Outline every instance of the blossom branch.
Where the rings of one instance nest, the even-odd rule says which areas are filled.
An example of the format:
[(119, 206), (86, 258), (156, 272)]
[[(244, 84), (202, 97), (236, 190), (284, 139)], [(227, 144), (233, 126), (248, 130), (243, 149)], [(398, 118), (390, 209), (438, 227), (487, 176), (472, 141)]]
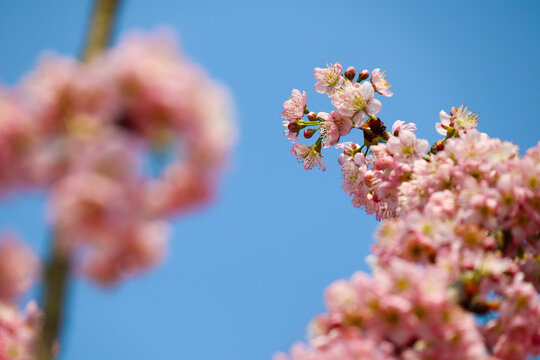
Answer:
[(51, 252), (44, 276), (43, 310), (45, 315), (40, 344), (39, 343), (38, 354), (40, 360), (48, 360), (54, 358), (54, 344), (60, 332), (63, 316), (66, 290), (68, 286), (68, 282), (70, 263), (69, 254), (61, 250), (56, 241), (52, 241)]
[[(44, 316), (44, 320), (40, 342), (38, 346), (38, 359), (43, 360), (55, 359), (54, 344), (61, 331), (65, 300), (68, 286), (70, 263), (69, 253), (60, 248), (58, 237), (52, 239), (51, 252), (45, 271), (42, 297)], [(81, 56), (82, 60), (87, 62), (99, 54), (105, 49), (109, 42), (120, 0), (95, 0), (94, 8), (88, 29), (85, 47)]]
[[(368, 83), (369, 71), (362, 71), (355, 82), (356, 71), (351, 67), (342, 74), (342, 65), (335, 64), (314, 69), (315, 91), (328, 95), (336, 109), (330, 112), (309, 112), (308, 121), (302, 119), (307, 108), (306, 93), (295, 89), (283, 106), (285, 135), (296, 143), (303, 127), (316, 125), (317, 129), (306, 129), (303, 136), (309, 140), (318, 129), (320, 136), (314, 145), (293, 144), (291, 151), (309, 170), (317, 165), (325, 169), (321, 150), (332, 146), (343, 151), (337, 158), (343, 175), (342, 189), (353, 197), (352, 203), (381, 220), (369, 261), (373, 274), (356, 273), (351, 279), (335, 281), (325, 293), (327, 312), (315, 317), (309, 328), (309, 345), (295, 344), (288, 355), (278, 353), (273, 360), (324, 360), (345, 359), (402, 360), (422, 359), (457, 360), (524, 360), (540, 354), (540, 143), (521, 156), (515, 144), (492, 138), (476, 129), (478, 116), (464, 105), (440, 112), (436, 130), (443, 138), (430, 147), (428, 141), (415, 137), (416, 124), (397, 120), (389, 131), (379, 117), (381, 102), (374, 98), (375, 93), (390, 97), (389, 85), (380, 69), (374, 69)], [(363, 131), (364, 143), (338, 142), (354, 129)]]
[(106, 48), (109, 42), (116, 16), (120, 0), (96, 0), (94, 4), (93, 14), (88, 29), (85, 47), (81, 56), (84, 61), (88, 61), (101, 53), (104, 48)]

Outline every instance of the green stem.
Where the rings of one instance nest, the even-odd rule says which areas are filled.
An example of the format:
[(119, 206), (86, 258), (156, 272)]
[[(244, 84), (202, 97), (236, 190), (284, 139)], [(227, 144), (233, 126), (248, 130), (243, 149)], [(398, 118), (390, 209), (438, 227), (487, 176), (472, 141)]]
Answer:
[(308, 121), (300, 120), (299, 119), (298, 124), (302, 125), (311, 126), (318, 125), (321, 123), (318, 121)]
[[(54, 350), (56, 341), (60, 336), (66, 300), (67, 289), (69, 284), (70, 258), (69, 254), (61, 249), (58, 238), (54, 236), (51, 240), (51, 250), (44, 274), (43, 284), (42, 303), (44, 314), (43, 326), (40, 339), (37, 345), (37, 360), (52, 360), (57, 357)], [(89, 25), (84, 49), (81, 57), (82, 61), (87, 62), (91, 60), (105, 49), (109, 42), (120, 0), (95, 0), (92, 16)]]

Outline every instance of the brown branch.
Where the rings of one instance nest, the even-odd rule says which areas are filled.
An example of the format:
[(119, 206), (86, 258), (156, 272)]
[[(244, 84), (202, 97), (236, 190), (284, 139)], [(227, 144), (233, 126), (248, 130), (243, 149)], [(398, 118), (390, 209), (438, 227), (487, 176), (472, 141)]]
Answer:
[[(42, 303), (44, 314), (44, 321), (40, 339), (37, 345), (37, 356), (39, 360), (52, 360), (56, 358), (55, 344), (61, 333), (62, 324), (66, 300), (67, 289), (69, 284), (70, 262), (70, 255), (61, 249), (58, 238), (54, 237), (51, 241), (51, 250), (44, 275), (43, 284)], [(85, 62), (91, 61), (94, 57), (98, 55), (108, 46), (120, 0), (95, 0), (94, 7), (87, 34), (85, 46), (80, 59)]]
[(38, 346), (38, 360), (49, 360), (55, 357), (54, 352), (55, 342), (60, 332), (63, 316), (63, 312), (66, 299), (66, 290), (68, 285), (68, 281), (70, 264), (69, 255), (60, 249), (56, 240), (52, 238), (51, 247), (51, 252), (44, 275), (44, 285), (42, 297), (44, 316), (44, 322), (40, 340)]
[(102, 52), (109, 44), (110, 39), (120, 0), (95, 0), (92, 17), (88, 29), (85, 46), (81, 58), (84, 61), (89, 61)]

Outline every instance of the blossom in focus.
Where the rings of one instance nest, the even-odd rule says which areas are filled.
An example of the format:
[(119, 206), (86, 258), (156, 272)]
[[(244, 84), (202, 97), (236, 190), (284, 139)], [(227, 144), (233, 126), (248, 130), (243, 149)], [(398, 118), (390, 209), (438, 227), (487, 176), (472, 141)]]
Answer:
[(343, 149), (343, 152), (339, 155), (338, 160), (338, 164), (342, 165), (346, 162), (352, 160), (354, 155), (358, 150), (360, 147), (359, 145), (353, 142), (345, 142), (335, 145), (336, 149)]
[(321, 128), (321, 134), (325, 137), (322, 143), (324, 148), (327, 148), (336, 144), (337, 144), (341, 136), (345, 136), (351, 131), (352, 127), (352, 122), (350, 118), (344, 117), (340, 115), (337, 111), (332, 111), (330, 114), (322, 112), (318, 113), (318, 117), (322, 119)]
[(309, 170), (318, 165), (324, 171), (327, 169), (322, 159), (322, 157), (319, 151), (317, 151), (316, 146), (308, 146), (301, 143), (297, 143), (292, 146), (291, 151), (292, 155), (296, 156), (299, 161), (303, 162), (305, 170)]
[(398, 136), (391, 137), (388, 141), (387, 145), (388, 149), (393, 155), (396, 159), (411, 161), (420, 158), (428, 151), (429, 147), (429, 143), (425, 140), (421, 139), (417, 139), (413, 132), (404, 130), (401, 130)]
[(373, 87), (370, 83), (365, 82), (361, 84), (356, 83), (345, 87), (343, 93), (336, 95), (333, 100), (333, 104), (337, 107), (340, 114), (344, 116), (352, 117), (355, 126), (360, 126), (367, 115), (375, 115), (380, 111), (382, 106), (379, 100), (375, 99)]
[(314, 76), (317, 81), (315, 85), (315, 90), (319, 93), (324, 93), (332, 96), (336, 90), (340, 88), (344, 84), (344, 79), (342, 75), (342, 66), (337, 63), (332, 66), (328, 66), (325, 68), (318, 68), (318, 67), (314, 69)]
[(453, 107), (449, 115), (444, 111), (442, 109), (439, 115), (440, 119), (440, 123), (436, 123), (436, 129), (439, 134), (446, 136), (449, 128), (453, 128), (459, 133), (464, 132), (468, 130), (476, 128), (477, 124), (478, 116), (473, 113), (467, 106), (462, 105), (458, 108)]
[(302, 118), (304, 114), (304, 111), (306, 107), (306, 99), (307, 99), (305, 91), (301, 94), (299, 90), (294, 89), (291, 96), (288, 100), (284, 102), (283, 107), (282, 117), (287, 120), (290, 121)]
[(405, 123), (405, 122), (401, 120), (397, 120), (392, 126), (392, 134), (395, 136), (399, 136), (400, 131), (402, 130), (409, 131), (413, 132), (417, 130), (416, 124), (412, 123)]
[(389, 89), (391, 86), (388, 82), (385, 77), (385, 73), (381, 72), (379, 68), (377, 68), (372, 71), (370, 80), (376, 92), (380, 93), (381, 95), (389, 97), (393, 96), (393, 91), (392, 93)]
[[(341, 152), (338, 158), (343, 177), (342, 188), (352, 199), (353, 205), (382, 220), (368, 261), (372, 267), (372, 275), (358, 273), (348, 280), (339, 280), (330, 285), (325, 294), (326, 312), (314, 318), (309, 328), (309, 343), (293, 345), (289, 355), (277, 354), (275, 360), (323, 360), (367, 358), (460, 360), (469, 359), (525, 360), (540, 355), (540, 143), (522, 155), (513, 143), (492, 138), (476, 129), (478, 117), (465, 106), (453, 107), (449, 115), (441, 111), (438, 131), (445, 137), (429, 147), (428, 141), (415, 137), (416, 124), (396, 121), (389, 132), (382, 120), (362, 109), (373, 96), (378, 71), (374, 71), (373, 86), (366, 82), (354, 85), (348, 82), (332, 95), (332, 104), (338, 108), (331, 113), (318, 113), (322, 144), (327, 147), (342, 139), (331, 114), (337, 111), (342, 118), (355, 120), (356, 130), (364, 132), (364, 143), (344, 142), (335, 145)], [(372, 94), (357, 95), (364, 83), (370, 85)], [(297, 149), (307, 156), (314, 147), (304, 146)], [(358, 117), (371, 116), (360, 126)], [(363, 354), (359, 349), (370, 349)]]

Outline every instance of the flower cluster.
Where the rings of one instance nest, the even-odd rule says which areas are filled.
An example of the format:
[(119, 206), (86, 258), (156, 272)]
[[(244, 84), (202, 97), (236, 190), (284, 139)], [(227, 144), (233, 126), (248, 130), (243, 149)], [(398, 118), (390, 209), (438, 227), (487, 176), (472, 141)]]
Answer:
[(178, 53), (171, 36), (161, 33), (154, 35), (136, 34), (129, 36), (117, 46), (87, 63), (54, 55), (44, 57), (35, 70), (13, 89), (0, 93), (0, 192), (5, 193), (32, 188), (46, 189), (50, 195), (49, 218), (56, 240), (64, 252), (76, 254), (85, 273), (97, 283), (112, 284), (127, 276), (151, 267), (163, 256), (168, 230), (167, 217), (205, 204), (212, 198), (218, 176), (226, 163), (234, 135), (227, 91), (207, 76), (203, 70)]
[(4, 360), (35, 360), (35, 353), (41, 320), (41, 314), (35, 302), (29, 302), (24, 311), (19, 310), (14, 305), (10, 304), (0, 303), (0, 358)]
[[(363, 128), (366, 117), (370, 119), (377, 119), (376, 114), (380, 112), (382, 106), (380, 101), (374, 97), (375, 91), (388, 97), (394, 94), (388, 90), (390, 86), (378, 68), (373, 71), (371, 82), (365, 81), (369, 76), (369, 72), (365, 70), (359, 73), (357, 81), (353, 81), (356, 75), (355, 69), (351, 67), (345, 71), (345, 76), (342, 75), (342, 68), (339, 63), (324, 69), (315, 67), (314, 75), (316, 79), (315, 90), (320, 93), (329, 95), (336, 110), (329, 113), (321, 112), (317, 113), (309, 111), (306, 106), (307, 97), (305, 92), (301, 93), (298, 89), (293, 89), (291, 98), (283, 104), (282, 117), (285, 119), (282, 124), (285, 128), (285, 135), (294, 142), (298, 139), (300, 131), (305, 128), (303, 134), (306, 139), (310, 138), (319, 130), (320, 135), (312, 147), (301, 144), (294, 145), (291, 152), (302, 161), (306, 170), (318, 165), (325, 171), (325, 168), (321, 153), (321, 147), (327, 148), (338, 143), (341, 137), (349, 134), (352, 128)], [(372, 134), (376, 137), (385, 133), (381, 133)], [(307, 121), (302, 118), (307, 114)]]
[(373, 276), (357, 272), (349, 281), (341, 280), (334, 283), (327, 289), (325, 296), (328, 313), (316, 317), (310, 326), (310, 334), (313, 347), (310, 357), (303, 354), (292, 354), (292, 359), (388, 359), (469, 359), (473, 360), (490, 359), (482, 342), (482, 335), (475, 324), (474, 317), (463, 310), (452, 299), (452, 294), (448, 290), (449, 279), (447, 273), (435, 268), (422, 269), (410, 263), (400, 260), (395, 261), (384, 267), (375, 266)]
[[(325, 299), (329, 313), (314, 318), (310, 346), (294, 345), (290, 357), (279, 354), (275, 359), (310, 360), (351, 359), (476, 359), (523, 360), (540, 353), (540, 143), (521, 157), (515, 144), (491, 138), (476, 129), (478, 117), (466, 107), (452, 108), (450, 114), (442, 111), (436, 129), (444, 137), (430, 147), (427, 141), (415, 138), (415, 124), (396, 121), (390, 132), (376, 115), (381, 104), (373, 98), (374, 91), (389, 96), (388, 85), (378, 70), (372, 72), (371, 82), (352, 83), (354, 71), (349, 68), (342, 76), (340, 64), (326, 69), (316, 69), (317, 92), (325, 81), (328, 86), (324, 88), (341, 117), (363, 131), (364, 141), (362, 146), (353, 142), (333, 143), (342, 152), (337, 160), (342, 167), (344, 192), (353, 195), (353, 204), (383, 220), (378, 230), (371, 259), (373, 275), (358, 274), (348, 281), (337, 281), (328, 288)], [(319, 144), (328, 136), (322, 127), (325, 117), (305, 111), (312, 121), (295, 120), (302, 126), (313, 126), (321, 132)], [(362, 107), (343, 106), (352, 86), (364, 89)], [(362, 71), (358, 81), (367, 79), (367, 71)], [(312, 146), (313, 151), (317, 150), (319, 158), (322, 147)], [(327, 77), (318, 76), (322, 71)]]
[(38, 272), (38, 264), (37, 259), (29, 249), (13, 235), (0, 236), (0, 359), (32, 360), (35, 349), (41, 322), (41, 314), (35, 302), (31, 301), (23, 312), (18, 309), (15, 302), (27, 291)]
[[(55, 250), (73, 259), (90, 279), (102, 285), (110, 285), (157, 264), (164, 254), (168, 231), (167, 217), (201, 206), (212, 198), (218, 176), (226, 163), (234, 135), (227, 91), (209, 78), (204, 71), (179, 54), (170, 35), (161, 33), (154, 35), (134, 34), (115, 47), (88, 63), (53, 55), (45, 56), (35, 70), (13, 89), (0, 89), (0, 195), (31, 189), (46, 190), (49, 196), (49, 217)], [(33, 301), (23, 313), (16, 305), (19, 296), (27, 291), (39, 268), (37, 258), (13, 236), (0, 236), (0, 359), (30, 360), (34, 358), (41, 326), (41, 314)]]

